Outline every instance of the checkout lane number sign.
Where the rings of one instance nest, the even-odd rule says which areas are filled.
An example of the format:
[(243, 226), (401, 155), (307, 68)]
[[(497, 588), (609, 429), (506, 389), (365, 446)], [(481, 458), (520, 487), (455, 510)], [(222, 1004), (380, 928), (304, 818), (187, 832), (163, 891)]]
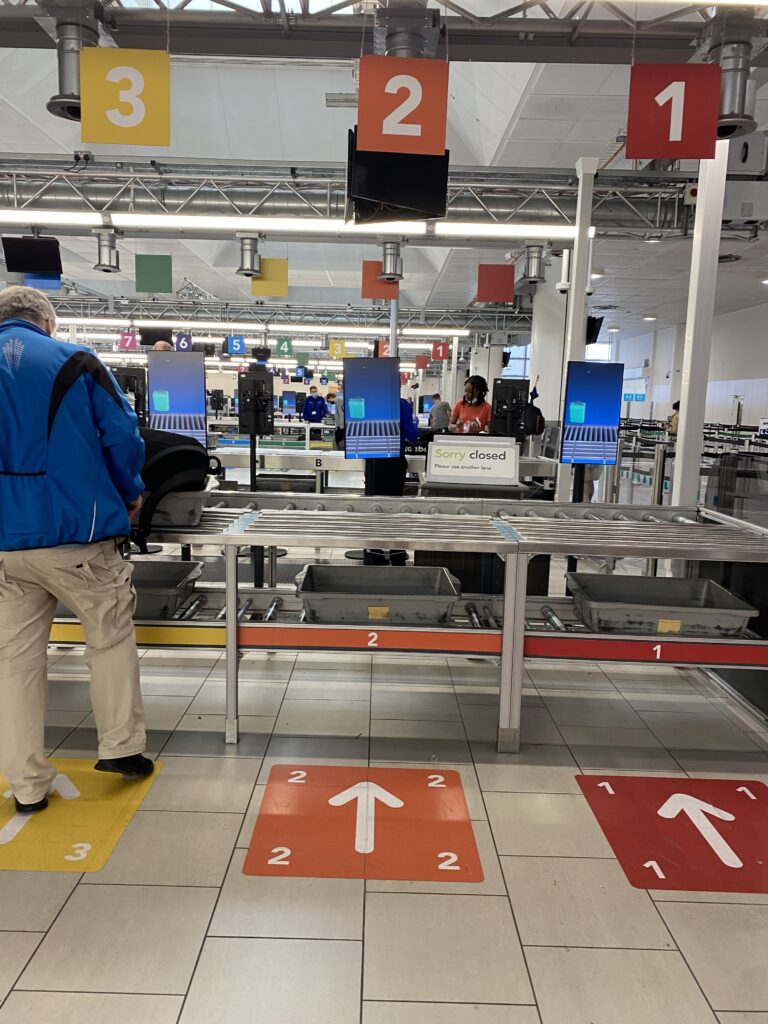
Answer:
[(513, 486), (519, 484), (519, 450), (517, 444), (509, 439), (485, 438), (469, 439), (437, 435), (428, 448), (426, 482), (488, 486)]
[(80, 62), (82, 108), (81, 135), (82, 142), (150, 146), (170, 146), (170, 56), (164, 51), (128, 49), (108, 47), (86, 47), (81, 51)]

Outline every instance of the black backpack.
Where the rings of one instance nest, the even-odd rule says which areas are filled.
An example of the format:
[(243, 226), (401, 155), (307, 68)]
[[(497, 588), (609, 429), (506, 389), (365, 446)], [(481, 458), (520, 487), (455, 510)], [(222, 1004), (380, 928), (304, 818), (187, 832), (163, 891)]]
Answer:
[(525, 405), (523, 420), (525, 436), (537, 436), (542, 435), (546, 427), (545, 419), (540, 409), (531, 402)]
[(167, 431), (140, 428), (140, 433), (145, 444), (145, 461), (142, 471), (142, 478), (146, 487), (144, 501), (136, 525), (132, 528), (131, 537), (142, 553), (146, 553), (146, 540), (151, 530), (153, 513), (164, 497), (173, 492), (205, 490), (209, 473), (216, 475), (221, 471), (220, 459), (210, 455), (202, 444), (189, 436)]

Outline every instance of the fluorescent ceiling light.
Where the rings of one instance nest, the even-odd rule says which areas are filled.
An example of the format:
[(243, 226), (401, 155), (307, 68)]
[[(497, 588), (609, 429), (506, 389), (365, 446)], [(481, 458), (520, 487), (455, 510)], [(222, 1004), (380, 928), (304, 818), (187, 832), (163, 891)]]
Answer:
[(608, 328), (607, 329), (607, 333), (612, 334), (620, 332), (618, 327), (610, 327)]
[(273, 233), (362, 235), (401, 235), (413, 236), (426, 234), (426, 221), (395, 221), (361, 225), (345, 222), (342, 218), (259, 216), (233, 215), (114, 213), (110, 217), (113, 227), (125, 229), (148, 230), (152, 229), (218, 231)]
[(439, 221), (434, 224), (434, 235), (443, 238), (522, 240), (576, 239), (577, 230), (575, 226), (556, 224), (529, 224), (520, 222), (498, 223), (450, 221)]
[(441, 328), (434, 327), (430, 328), (425, 327), (423, 328), (404, 328), (399, 331), (404, 337), (435, 337), (439, 338), (460, 337), (466, 337), (470, 336), (472, 332), (468, 329), (461, 329), (453, 327)]
[(643, 317), (643, 320), (647, 322), (652, 322), (656, 321), (657, 318), (654, 316), (647, 316)]
[(389, 333), (389, 325), (383, 325), (379, 327), (367, 327), (338, 324), (305, 324), (271, 323), (267, 325), (267, 332), (288, 335), (298, 333), (332, 335), (340, 337), (365, 335), (372, 336), (382, 336)]
[(93, 326), (106, 327), (130, 327), (131, 321), (125, 318), (75, 317), (57, 317), (57, 325), (61, 326), (84, 325), (87, 327)]
[(86, 212), (54, 210), (33, 210), (0, 208), (0, 223), (12, 225), (31, 226), (87, 226), (98, 227), (103, 225), (103, 218), (101, 214), (96, 212)]
[(135, 319), (131, 322), (138, 327), (156, 327), (160, 326), (173, 328), (181, 330), (214, 330), (219, 331), (228, 330), (232, 332), (258, 334), (263, 334), (266, 329), (264, 325), (245, 322), (184, 320), (177, 320), (165, 318), (158, 319)]

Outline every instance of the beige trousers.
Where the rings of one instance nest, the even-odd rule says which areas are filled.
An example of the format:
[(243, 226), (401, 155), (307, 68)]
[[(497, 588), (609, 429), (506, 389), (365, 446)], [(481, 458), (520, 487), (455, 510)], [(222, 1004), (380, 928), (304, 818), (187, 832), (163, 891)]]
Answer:
[(135, 592), (131, 583), (132, 566), (121, 558), (113, 539), (82, 546), (0, 552), (0, 768), (20, 803), (34, 803), (46, 795), (57, 771), (44, 756), (44, 720), (47, 701), (47, 644), (58, 600), (80, 618), (86, 638), (86, 660), (91, 672), (91, 699), (99, 740), (99, 758), (116, 758), (144, 752), (146, 741), (143, 707), (139, 683), (139, 667), (132, 616), (135, 605)]

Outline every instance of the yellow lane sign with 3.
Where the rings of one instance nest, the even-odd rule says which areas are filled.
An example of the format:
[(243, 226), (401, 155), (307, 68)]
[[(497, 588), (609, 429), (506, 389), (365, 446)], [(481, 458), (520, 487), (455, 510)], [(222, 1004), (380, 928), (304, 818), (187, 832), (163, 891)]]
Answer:
[(81, 138), (83, 142), (147, 146), (170, 146), (170, 57), (166, 51), (124, 49), (108, 47), (86, 47), (81, 52), (80, 64), (82, 113)]

